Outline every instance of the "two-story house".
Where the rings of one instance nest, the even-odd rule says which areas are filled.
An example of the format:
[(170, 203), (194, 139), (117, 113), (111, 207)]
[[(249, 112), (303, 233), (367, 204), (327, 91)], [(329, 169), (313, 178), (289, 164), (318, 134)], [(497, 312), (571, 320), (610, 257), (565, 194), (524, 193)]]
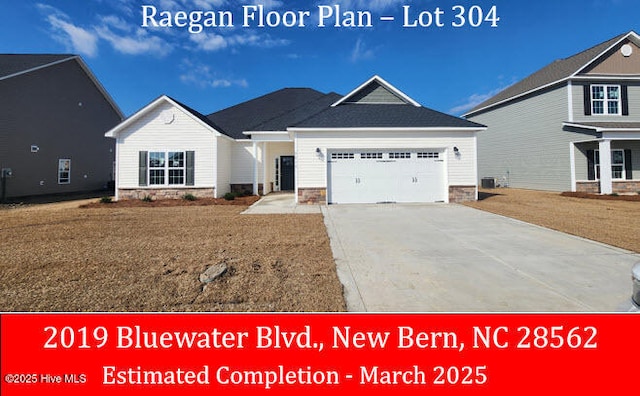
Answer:
[(66, 194), (102, 190), (114, 179), (115, 146), (113, 140), (103, 137), (105, 132), (120, 122), (124, 117), (116, 104), (82, 59), (78, 55), (60, 54), (0, 54), (0, 198), (15, 198), (29, 196)]
[(640, 36), (632, 31), (620, 35), (577, 54), (554, 62), (475, 107), (464, 116), (469, 120), (486, 125), (488, 129), (478, 136), (478, 174), (480, 178), (496, 178), (499, 185), (519, 188), (558, 191), (579, 191), (605, 194), (640, 191)]

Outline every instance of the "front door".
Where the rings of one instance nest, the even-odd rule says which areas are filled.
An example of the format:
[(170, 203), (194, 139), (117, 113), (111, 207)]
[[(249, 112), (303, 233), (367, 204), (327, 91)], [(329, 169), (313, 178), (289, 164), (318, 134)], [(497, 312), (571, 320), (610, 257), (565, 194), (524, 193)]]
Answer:
[(295, 189), (294, 176), (294, 171), (295, 167), (294, 156), (280, 156), (281, 188), (282, 191), (292, 191)]

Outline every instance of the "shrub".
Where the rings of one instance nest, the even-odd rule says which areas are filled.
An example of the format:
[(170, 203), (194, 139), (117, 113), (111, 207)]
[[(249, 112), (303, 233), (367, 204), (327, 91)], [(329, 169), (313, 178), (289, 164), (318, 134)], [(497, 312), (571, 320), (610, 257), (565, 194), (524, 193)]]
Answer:
[(151, 196), (147, 195), (145, 195), (141, 200), (144, 202), (152, 202), (153, 200)]
[(223, 197), (225, 200), (230, 201), (235, 199), (236, 198), (236, 194), (232, 193), (226, 193)]
[(196, 201), (197, 199), (198, 198), (194, 195), (190, 193), (188, 193), (182, 196), (183, 199), (189, 201)]
[(105, 196), (100, 199), (100, 201), (101, 203), (106, 204), (112, 203), (113, 201), (112, 197), (108, 196)]
[(615, 197), (619, 196), (619, 194), (617, 193), (613, 193), (609, 195)]

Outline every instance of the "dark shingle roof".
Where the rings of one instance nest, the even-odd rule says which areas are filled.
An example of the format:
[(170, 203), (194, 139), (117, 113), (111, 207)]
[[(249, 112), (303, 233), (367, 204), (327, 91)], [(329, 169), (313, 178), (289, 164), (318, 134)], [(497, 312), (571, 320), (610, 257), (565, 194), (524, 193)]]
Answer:
[(509, 87), (475, 107), (466, 114), (468, 116), (480, 110), (521, 95), (526, 93), (563, 80), (573, 75), (606, 50), (624, 37), (630, 33), (625, 33), (611, 39), (565, 59), (557, 60), (515, 84)]
[(18, 73), (35, 68), (45, 66), (52, 63), (75, 57), (75, 55), (69, 54), (0, 54), (0, 78), (2, 78)]
[(320, 99), (326, 95), (310, 88), (285, 88), (211, 114), (207, 116), (210, 121), (222, 128), (220, 131), (236, 139), (244, 139), (249, 138), (241, 133), (253, 130), (261, 130), (255, 128), (270, 121), (275, 125), (275, 119)]
[(252, 130), (257, 131), (284, 131), (289, 127), (307, 119), (316, 114), (328, 108), (342, 97), (341, 95), (332, 92), (297, 108), (280, 116), (271, 119), (259, 125), (255, 126)]
[(430, 109), (407, 104), (352, 104), (344, 103), (335, 107), (331, 107), (293, 126), (305, 128), (424, 128), (434, 127), (455, 128), (484, 128), (484, 126), (461, 118), (456, 117)]

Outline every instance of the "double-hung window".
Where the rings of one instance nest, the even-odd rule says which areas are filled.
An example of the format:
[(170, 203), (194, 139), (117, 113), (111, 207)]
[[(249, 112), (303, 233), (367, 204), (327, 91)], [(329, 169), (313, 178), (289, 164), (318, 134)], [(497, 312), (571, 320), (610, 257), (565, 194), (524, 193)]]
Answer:
[(621, 115), (621, 85), (604, 85), (600, 84), (598, 85), (591, 85), (591, 106), (592, 114), (597, 115)]
[(169, 152), (149, 152), (148, 160), (149, 180), (149, 185), (185, 185), (185, 152), (181, 151), (171, 151)]
[[(611, 150), (612, 178), (614, 180), (620, 180), (625, 179), (625, 155), (624, 150), (616, 149)], [(595, 158), (594, 162), (595, 168), (595, 174), (596, 180), (600, 180), (600, 154), (599, 150), (595, 150)]]
[(58, 168), (58, 184), (70, 184), (70, 176), (71, 160), (69, 159), (59, 159)]

